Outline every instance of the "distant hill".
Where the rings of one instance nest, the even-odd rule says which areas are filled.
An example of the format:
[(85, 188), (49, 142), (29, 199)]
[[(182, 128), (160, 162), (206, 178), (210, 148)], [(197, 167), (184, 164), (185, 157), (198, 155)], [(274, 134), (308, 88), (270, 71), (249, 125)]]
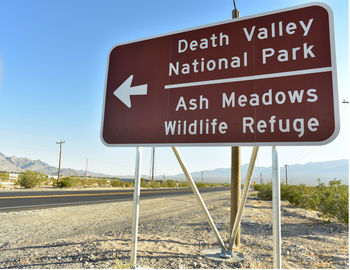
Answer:
[[(335, 178), (339, 180), (340, 178), (343, 183), (348, 185), (349, 181), (349, 177), (348, 175), (349, 169), (348, 160), (345, 159), (341, 160), (318, 162), (312, 162), (304, 164), (294, 164), (287, 167), (288, 184), (296, 184), (317, 185), (319, 178), (323, 183), (327, 183)], [(191, 174), (195, 181), (201, 181), (203, 173), (203, 182), (214, 182), (229, 183), (231, 171), (230, 168), (218, 168), (218, 169), (193, 172)], [(255, 167), (252, 178), (256, 183), (260, 183), (260, 178), (264, 183), (271, 182), (272, 176), (272, 167)], [(242, 183), (244, 182), (248, 168), (248, 164), (241, 166)], [(281, 182), (285, 183), (285, 167), (280, 167)], [(166, 177), (178, 180), (185, 180), (185, 176), (182, 174)]]
[[(297, 184), (316, 185), (318, 184), (317, 179), (321, 179), (322, 183), (327, 183), (335, 178), (337, 179), (341, 179), (343, 183), (348, 185), (349, 181), (348, 174), (349, 169), (348, 160), (345, 159), (341, 160), (318, 162), (312, 162), (304, 164), (297, 164), (289, 165), (287, 169), (288, 175), (288, 184)], [(21, 158), (12, 156), (8, 157), (1, 153), (0, 154), (0, 171), (17, 172), (22, 172), (28, 170), (36, 171), (50, 175), (57, 175), (58, 168), (50, 165), (40, 160), (33, 160), (26, 158)], [(230, 168), (218, 168), (218, 169), (193, 172), (191, 174), (195, 181), (201, 182), (202, 178), (204, 182), (219, 183), (230, 183)], [(256, 183), (260, 183), (260, 178), (264, 183), (271, 182), (271, 167), (255, 167), (252, 178)], [(63, 176), (78, 175), (82, 176), (86, 174), (84, 170), (76, 170), (68, 168), (62, 168), (61, 172)], [(167, 175), (166, 179), (180, 180), (184, 181), (186, 180), (184, 174), (178, 174), (176, 175)], [(112, 177), (114, 176), (89, 171), (87, 175), (95, 177)], [(242, 183), (244, 182), (248, 167), (248, 164), (241, 166)], [(280, 171), (281, 177), (281, 182), (285, 182), (285, 168), (281, 167)], [(128, 176), (119, 176), (117, 177), (132, 179), (132, 175)], [(164, 175), (160, 176), (156, 176), (155, 179), (163, 179)], [(149, 178), (145, 175), (142, 175), (142, 177)]]
[[(43, 173), (49, 175), (57, 175), (58, 171), (58, 168), (50, 165), (40, 160), (33, 160), (26, 158), (12, 156), (8, 157), (1, 153), (0, 154), (0, 171), (17, 172), (23, 172), (29, 170)], [(66, 176), (74, 175), (81, 176), (85, 175), (85, 170), (77, 170), (69, 168), (61, 168), (61, 175)], [(99, 177), (107, 177), (111, 175), (109, 175), (98, 173), (88, 171), (88, 176)]]

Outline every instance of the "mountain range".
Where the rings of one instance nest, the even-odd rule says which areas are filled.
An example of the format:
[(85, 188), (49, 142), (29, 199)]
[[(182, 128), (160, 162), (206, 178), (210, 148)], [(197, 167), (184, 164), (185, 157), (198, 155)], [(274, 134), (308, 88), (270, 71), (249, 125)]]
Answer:
[[(50, 165), (40, 160), (32, 160), (24, 157), (16, 157), (14, 156), (8, 157), (1, 153), (0, 154), (0, 171), (15, 172), (23, 172), (29, 170), (43, 173), (49, 175), (57, 175), (58, 171), (58, 168)], [(69, 168), (61, 168), (61, 175), (65, 176), (76, 175), (81, 176), (85, 175), (85, 170), (77, 170)], [(88, 176), (99, 177), (110, 177), (110, 175), (92, 172), (88, 171)]]
[[(318, 185), (318, 178), (322, 182), (326, 184), (333, 179), (342, 180), (342, 183), (348, 185), (349, 181), (348, 171), (349, 173), (349, 163), (347, 159), (343, 159), (341, 160), (319, 162), (312, 162), (304, 164), (292, 164), (287, 166), (287, 178), (288, 184), (295, 184)], [(218, 168), (218, 169), (193, 172), (191, 174), (195, 181), (212, 182), (230, 183), (231, 168)], [(267, 183), (272, 181), (272, 167), (261, 167), (255, 166), (251, 181), (258, 183)], [(248, 164), (246, 164), (241, 166), (241, 173), (242, 183), (244, 183), (248, 168)], [(286, 167), (280, 167), (280, 175), (281, 183), (285, 183), (286, 179)], [(183, 174), (179, 174), (172, 177), (172, 179), (179, 180), (184, 180), (185, 176)]]
[[(348, 177), (349, 167), (347, 158), (340, 160), (319, 162), (312, 162), (304, 164), (292, 164), (287, 166), (287, 174), (288, 184), (298, 184), (317, 185), (319, 178), (324, 184), (334, 179), (342, 180), (343, 183), (348, 185), (349, 181)], [(1, 153), (0, 154), (0, 171), (17, 172), (22, 172), (28, 170), (36, 171), (50, 175), (57, 175), (58, 168), (50, 165), (40, 160), (34, 160), (12, 156), (8, 157)], [(218, 169), (193, 172), (191, 174), (194, 180), (199, 182), (226, 183), (230, 183), (230, 168), (218, 168)], [(264, 183), (271, 182), (272, 174), (271, 167), (255, 167), (252, 178), (256, 183)], [(76, 175), (81, 176), (85, 175), (85, 171), (81, 170), (76, 170), (69, 168), (62, 168), (60, 173), (64, 176)], [(182, 181), (186, 181), (184, 174), (179, 174), (175, 175), (167, 175), (166, 178)], [(246, 174), (248, 169), (248, 164), (246, 164), (241, 166), (242, 183), (244, 183)], [(99, 177), (113, 177), (112, 175), (97, 173), (88, 171), (88, 176)], [(285, 167), (284, 166), (280, 168), (281, 181), (282, 183), (286, 181)], [(114, 176), (114, 177), (127, 178), (134, 178), (130, 175), (128, 176)], [(163, 179), (164, 176), (156, 176), (155, 179)], [(148, 178), (148, 176), (143, 175), (142, 177)]]

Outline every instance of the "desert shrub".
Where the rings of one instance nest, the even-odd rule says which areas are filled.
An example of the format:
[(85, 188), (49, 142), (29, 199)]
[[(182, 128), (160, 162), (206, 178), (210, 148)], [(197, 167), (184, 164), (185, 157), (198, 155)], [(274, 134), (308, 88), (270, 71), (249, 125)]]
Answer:
[(167, 181), (162, 181), (160, 184), (161, 187), (163, 187), (176, 188), (177, 186), (177, 182), (173, 180), (165, 180)]
[(0, 180), (3, 181), (7, 181), (9, 178), (9, 173), (5, 173), (1, 172), (0, 175)]
[(108, 185), (107, 180), (103, 179), (98, 179), (97, 182), (98, 186), (101, 187), (107, 187)]
[[(320, 182), (318, 186), (314, 187), (303, 185), (281, 185), (281, 200), (288, 200), (292, 205), (305, 208), (319, 211), (324, 218), (337, 218), (340, 222), (348, 223), (349, 203), (349, 193), (348, 186), (341, 184), (341, 180), (335, 180), (330, 181), (328, 186)], [(258, 198), (268, 200), (272, 200), (272, 183), (261, 185), (256, 185), (255, 188)]]
[(341, 184), (341, 180), (334, 180), (329, 182), (329, 186), (326, 186), (323, 184), (321, 182), (317, 188), (317, 192), (318, 198), (320, 202), (318, 210), (322, 212), (325, 217), (335, 217), (344, 222), (348, 224), (349, 206), (349, 191), (348, 186)]
[(207, 187), (207, 184), (200, 182), (196, 182), (197, 189), (198, 188), (202, 188)]
[(144, 179), (146, 178), (141, 178), (141, 184), (140, 182), (141, 187), (145, 187), (144, 188), (148, 187), (148, 180)]
[(299, 206), (308, 209), (318, 210), (319, 200), (316, 187), (314, 187), (303, 185), (281, 185), (281, 199), (289, 201), (292, 205), (297, 206)]
[(134, 187), (134, 183), (132, 182), (121, 182), (122, 187), (125, 187), (123, 188), (128, 187)]
[(111, 180), (111, 186), (114, 187), (121, 187), (121, 181), (118, 179), (114, 179), (116, 180)]
[(73, 183), (72, 185), (72, 179), (68, 177), (66, 177), (62, 179), (57, 183), (57, 187), (62, 188), (68, 187), (72, 187)]
[(183, 188), (187, 188), (190, 187), (188, 183), (189, 182), (179, 182), (179, 187)]
[(210, 183), (207, 183), (207, 187), (209, 187), (213, 188), (225, 186), (224, 184), (212, 183), (208, 184)]
[(151, 181), (148, 185), (148, 187), (155, 188), (159, 188), (160, 186), (160, 182), (158, 181)]
[(255, 184), (254, 189), (259, 192), (257, 194), (258, 198), (266, 200), (272, 200), (272, 184), (270, 183), (268, 184), (262, 184), (256, 185)]
[(121, 181), (118, 179), (114, 179), (116, 180), (111, 180), (110, 186), (111, 185), (113, 187), (122, 187), (124, 188), (129, 187), (133, 187), (134, 185), (134, 183), (132, 182), (127, 182)]
[(41, 182), (46, 180), (46, 177), (42, 174), (37, 172), (31, 171), (27, 171), (21, 174), (20, 175), (17, 181), (18, 184), (23, 187), (28, 188), (33, 188), (40, 185)]

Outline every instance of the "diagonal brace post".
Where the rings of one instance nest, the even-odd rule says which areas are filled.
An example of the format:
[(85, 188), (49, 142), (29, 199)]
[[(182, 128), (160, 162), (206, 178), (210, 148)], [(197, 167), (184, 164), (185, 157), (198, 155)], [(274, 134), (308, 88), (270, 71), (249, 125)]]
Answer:
[(214, 222), (197, 188), (193, 179), (187, 169), (185, 165), (177, 148), (178, 147), (172, 146), (172, 149), (184, 173), (187, 179), (187, 180), (191, 187), (197, 200), (206, 216), (208, 222), (216, 237), (218, 242), (223, 250), (226, 251), (225, 245), (219, 232), (216, 227)]
[(243, 192), (240, 202), (238, 211), (235, 220), (234, 224), (229, 241), (229, 247), (228, 251), (232, 253), (233, 245), (235, 241), (241, 220), (243, 209), (245, 205), (248, 193), (248, 189), (250, 184), (251, 178), (254, 168), (257, 155), (259, 148), (259, 146), (255, 146), (253, 149), (247, 173)]

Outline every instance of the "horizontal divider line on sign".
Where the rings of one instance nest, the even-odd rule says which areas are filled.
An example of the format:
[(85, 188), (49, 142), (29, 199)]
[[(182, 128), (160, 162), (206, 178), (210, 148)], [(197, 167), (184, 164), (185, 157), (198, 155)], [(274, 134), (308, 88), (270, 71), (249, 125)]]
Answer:
[(322, 68), (318, 68), (301, 70), (284, 72), (257, 75), (238, 77), (222, 79), (209, 80), (205, 81), (192, 82), (166, 85), (165, 84), (164, 89), (171, 89), (189, 87), (205, 85), (219, 84), (223, 83), (227, 83), (243, 81), (255, 80), (273, 78), (292, 76), (303, 75), (317, 73), (328, 72), (333, 70), (333, 68), (331, 67), (324, 67)]

